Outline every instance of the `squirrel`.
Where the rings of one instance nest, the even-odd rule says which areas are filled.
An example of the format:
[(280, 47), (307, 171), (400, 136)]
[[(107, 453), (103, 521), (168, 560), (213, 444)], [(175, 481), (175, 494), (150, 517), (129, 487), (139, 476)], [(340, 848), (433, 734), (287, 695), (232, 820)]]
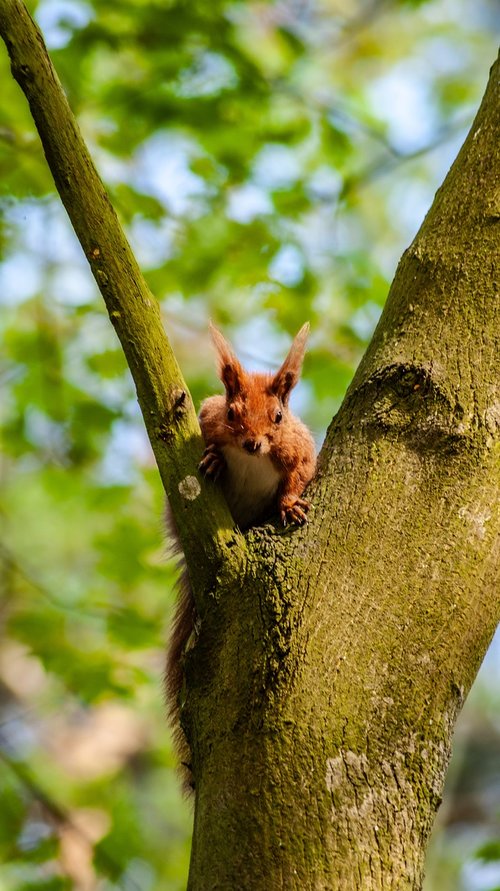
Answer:
[[(310, 504), (301, 496), (314, 474), (316, 465), (315, 443), (309, 430), (288, 408), (290, 393), (299, 380), (309, 328), (306, 322), (297, 334), (283, 363), (275, 374), (247, 372), (241, 365), (229, 343), (215, 326), (210, 325), (211, 336), (216, 350), (218, 374), (225, 388), (225, 395), (215, 395), (205, 399), (201, 406), (199, 420), (205, 447), (198, 469), (205, 477), (221, 486), (234, 520), (242, 531), (259, 524), (279, 512), (282, 523), (305, 524)], [(180, 591), (168, 649), (165, 683), (170, 720), (175, 730), (177, 747), (184, 773), (186, 791), (194, 787), (191, 774), (189, 746), (180, 725), (181, 697), (183, 682), (183, 660), (196, 630), (197, 616), (185, 567), (179, 585)], [(170, 512), (167, 507), (167, 521), (175, 543), (177, 536)]]

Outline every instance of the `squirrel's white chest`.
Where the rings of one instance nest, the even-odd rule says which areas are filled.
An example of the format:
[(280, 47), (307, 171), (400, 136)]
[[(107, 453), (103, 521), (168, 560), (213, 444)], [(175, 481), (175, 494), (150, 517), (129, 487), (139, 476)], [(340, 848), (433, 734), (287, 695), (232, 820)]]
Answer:
[(268, 455), (262, 455), (248, 454), (241, 448), (233, 446), (224, 446), (222, 450), (227, 466), (223, 481), (224, 493), (235, 521), (242, 527), (250, 525), (272, 508), (281, 478), (279, 472)]

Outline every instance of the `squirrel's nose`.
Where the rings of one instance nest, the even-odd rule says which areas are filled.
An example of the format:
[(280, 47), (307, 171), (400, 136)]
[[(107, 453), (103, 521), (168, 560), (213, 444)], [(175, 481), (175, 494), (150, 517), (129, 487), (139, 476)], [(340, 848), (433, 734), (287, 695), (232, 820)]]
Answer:
[(250, 453), (256, 453), (261, 448), (261, 443), (255, 440), (251, 439), (244, 440), (243, 446), (246, 451)]

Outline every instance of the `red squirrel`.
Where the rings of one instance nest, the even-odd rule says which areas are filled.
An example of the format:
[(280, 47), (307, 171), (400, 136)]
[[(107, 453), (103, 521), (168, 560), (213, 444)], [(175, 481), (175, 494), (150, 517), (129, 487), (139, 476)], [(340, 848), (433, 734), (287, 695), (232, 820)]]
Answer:
[[(243, 530), (258, 524), (278, 511), (283, 523), (305, 524), (309, 502), (302, 498), (303, 491), (315, 472), (316, 459), (314, 442), (310, 431), (289, 409), (290, 392), (299, 380), (309, 328), (306, 322), (297, 334), (284, 362), (275, 374), (247, 372), (241, 365), (232, 348), (218, 329), (211, 325), (210, 329), (217, 356), (218, 373), (225, 387), (225, 395), (210, 396), (202, 404), (199, 417), (201, 430), (206, 447), (199, 466), (203, 475), (221, 486), (235, 522)], [(190, 757), (188, 745), (179, 723), (181, 694), (183, 682), (183, 657), (195, 632), (196, 612), (186, 573), (184, 573), (167, 655), (166, 689), (171, 721), (176, 728), (177, 742), (181, 761), (186, 769), (186, 788), (192, 786), (189, 765)]]
[(230, 345), (215, 327), (211, 325), (211, 333), (217, 353), (218, 371), (226, 392), (206, 399), (201, 406), (199, 420), (206, 447), (199, 469), (208, 479), (219, 480), (235, 522), (243, 529), (253, 526), (278, 508), (283, 522), (305, 523), (309, 503), (300, 497), (315, 471), (315, 445), (308, 429), (288, 408), (290, 392), (299, 379), (309, 327), (306, 323), (298, 333), (283, 364), (276, 374), (245, 372)]

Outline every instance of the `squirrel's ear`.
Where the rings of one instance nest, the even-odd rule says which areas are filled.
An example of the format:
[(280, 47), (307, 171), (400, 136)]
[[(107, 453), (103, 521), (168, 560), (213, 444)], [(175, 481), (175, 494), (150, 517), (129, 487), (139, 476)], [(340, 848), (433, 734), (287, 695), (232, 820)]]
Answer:
[(216, 350), (217, 358), (217, 369), (219, 376), (225, 387), (228, 398), (232, 399), (242, 391), (243, 387), (244, 371), (231, 346), (218, 329), (210, 322), (209, 327), (211, 336)]
[(271, 386), (272, 390), (285, 405), (288, 401), (291, 389), (296, 385), (299, 380), (310, 326), (307, 321), (302, 327), (296, 336), (287, 356), (282, 365), (274, 377)]

